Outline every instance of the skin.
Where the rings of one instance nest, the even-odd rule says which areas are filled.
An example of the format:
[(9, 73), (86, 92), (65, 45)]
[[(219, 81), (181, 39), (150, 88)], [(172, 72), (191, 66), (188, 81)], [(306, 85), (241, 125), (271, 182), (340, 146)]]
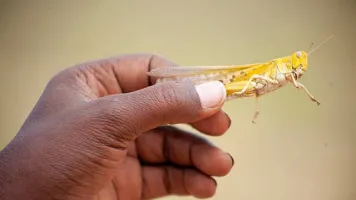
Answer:
[(146, 54), (139, 55), (124, 55), (81, 64), (66, 69), (53, 77), (48, 84), (39, 100), (16, 136), (0, 153), (0, 199), (6, 200), (11, 199), (56, 199), (85, 200), (90, 199), (121, 200), (152, 199), (169, 195), (189, 195), (198, 198), (208, 198), (215, 194), (217, 186), (214, 177), (227, 175), (235, 162), (230, 155), (199, 136), (165, 125), (177, 123), (188, 123), (201, 132), (211, 136), (219, 136), (224, 134), (230, 126), (230, 119), (221, 109), (222, 103), (212, 108), (204, 108), (192, 83), (172, 83), (153, 85), (155, 80), (147, 76), (147, 72), (152, 68), (177, 65), (161, 56)]

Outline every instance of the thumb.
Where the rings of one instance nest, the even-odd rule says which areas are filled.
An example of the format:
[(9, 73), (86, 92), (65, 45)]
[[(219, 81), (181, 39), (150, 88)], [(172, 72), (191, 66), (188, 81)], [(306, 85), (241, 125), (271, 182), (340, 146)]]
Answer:
[(191, 123), (208, 117), (219, 111), (225, 100), (226, 96), (226, 92), (224, 86), (221, 82), (215, 81), (201, 84), (196, 86), (192, 83), (188, 82), (180, 83), (166, 83), (158, 84), (130, 93), (108, 96), (98, 99), (95, 103), (95, 111), (90, 115), (96, 119), (93, 120), (96, 124), (105, 127), (109, 127), (112, 131), (108, 134), (120, 134), (120, 138), (131, 140), (135, 139), (141, 132), (147, 131), (161, 125), (181, 123)]

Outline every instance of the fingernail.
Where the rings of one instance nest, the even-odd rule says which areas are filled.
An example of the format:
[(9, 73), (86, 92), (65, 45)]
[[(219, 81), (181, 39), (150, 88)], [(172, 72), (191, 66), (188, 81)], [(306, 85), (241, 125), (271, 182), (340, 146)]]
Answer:
[(215, 178), (211, 177), (211, 180), (212, 178), (215, 183), (215, 186), (218, 186), (218, 183)]
[(232, 166), (234, 166), (234, 159), (228, 152), (228, 154), (230, 157), (232, 162)]
[(221, 82), (217, 81), (212, 81), (214, 82), (207, 82), (196, 86), (196, 89), (201, 101), (203, 107), (206, 108), (213, 108), (218, 106), (222, 103), (221, 102), (225, 101), (226, 97), (226, 91), (224, 86)]
[(228, 121), (228, 128), (230, 128), (231, 124), (231, 120), (227, 113), (225, 113), (225, 115)]
[(217, 181), (213, 178), (212, 178), (215, 183), (216, 187), (217, 185)]

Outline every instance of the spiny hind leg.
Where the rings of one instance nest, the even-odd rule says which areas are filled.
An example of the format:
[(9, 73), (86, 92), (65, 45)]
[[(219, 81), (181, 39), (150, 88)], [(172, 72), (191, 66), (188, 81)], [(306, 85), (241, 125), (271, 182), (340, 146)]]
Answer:
[(316, 102), (318, 106), (321, 104), (307, 89), (304, 85), (300, 83), (295, 80), (294, 76), (290, 76), (292, 77), (292, 80), (294, 85), (297, 89), (301, 89), (307, 94), (311, 101)]
[[(246, 91), (251, 84), (254, 79), (257, 79), (264, 80), (268, 83), (274, 84), (278, 84), (280, 83), (276, 80), (274, 80), (270, 78), (260, 75), (252, 75), (248, 82), (246, 84), (244, 88), (240, 91), (235, 93), (235, 95), (241, 95), (246, 92)], [(255, 86), (255, 85), (256, 84), (252, 85)]]
[(256, 105), (254, 116), (252, 120), (252, 123), (256, 123), (257, 117), (258, 117), (260, 112), (259, 105), (259, 99), (258, 98), (260, 97), (256, 96), (255, 99), (255, 107)]

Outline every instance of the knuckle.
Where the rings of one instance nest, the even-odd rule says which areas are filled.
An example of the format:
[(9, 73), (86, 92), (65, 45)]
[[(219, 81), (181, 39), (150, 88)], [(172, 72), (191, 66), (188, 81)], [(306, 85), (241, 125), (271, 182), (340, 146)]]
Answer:
[(178, 95), (173, 86), (169, 84), (165, 84), (155, 88), (154, 91), (151, 92), (151, 94), (147, 94), (147, 96), (151, 96), (151, 98), (146, 98), (146, 100), (150, 101), (149, 104), (153, 106), (156, 109), (163, 110), (167, 108), (169, 108), (176, 107), (179, 101), (179, 99)]
[(107, 114), (103, 116), (101, 116), (102, 121), (106, 124), (108, 130), (113, 132), (114, 131), (121, 133), (126, 133), (123, 135), (127, 135), (128, 136), (122, 139), (130, 139), (132, 134), (133, 136), (135, 132), (137, 132), (134, 124), (130, 118), (128, 114), (128, 111), (125, 109), (112, 108), (112, 111)]
[(175, 86), (171, 84), (167, 84), (166, 86), (161, 88), (162, 100), (168, 107), (179, 107), (179, 106), (181, 103), (180, 95)]
[(179, 85), (176, 83), (167, 83), (158, 87), (155, 93), (155, 99), (153, 103), (157, 108), (158, 109), (163, 111), (168, 110), (169, 110), (178, 114), (182, 112), (190, 107), (189, 104), (191, 103), (190, 99), (185, 99), (185, 96), (189, 96), (185, 93), (187, 93), (182, 86), (183, 85)]

